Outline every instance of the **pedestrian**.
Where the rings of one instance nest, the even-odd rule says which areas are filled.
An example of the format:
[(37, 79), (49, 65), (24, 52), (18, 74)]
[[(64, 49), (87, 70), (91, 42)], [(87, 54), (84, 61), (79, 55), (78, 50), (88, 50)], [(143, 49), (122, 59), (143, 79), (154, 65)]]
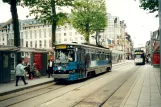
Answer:
[(36, 75), (39, 79), (40, 76), (40, 73), (36, 66), (36, 63), (34, 63), (32, 67), (32, 70), (34, 74), (35, 77)]
[(18, 82), (20, 77), (21, 79), (24, 83), (24, 85), (28, 84), (25, 80), (25, 68), (24, 70), (25, 67), (22, 63), (24, 62), (21, 60), (19, 60), (18, 66), (17, 64), (15, 71), (16, 69), (16, 86), (18, 86)]
[(29, 75), (29, 79), (33, 79), (33, 76), (34, 74), (30, 67), (30, 64), (28, 64), (26, 68), (25, 68)]
[(146, 59), (147, 64), (149, 64), (149, 58), (147, 56)]
[(48, 78), (50, 78), (50, 77), (53, 73), (53, 64), (54, 66), (52, 59), (52, 57), (49, 62), (48, 60), (48, 71), (47, 69), (48, 73)]

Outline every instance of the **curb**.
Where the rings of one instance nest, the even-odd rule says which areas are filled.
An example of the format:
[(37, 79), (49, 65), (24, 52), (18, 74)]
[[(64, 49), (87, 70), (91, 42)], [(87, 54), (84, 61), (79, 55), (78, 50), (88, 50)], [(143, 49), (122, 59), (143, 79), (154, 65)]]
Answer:
[(50, 81), (45, 82), (33, 85), (25, 87), (24, 87), (17, 89), (16, 89), (9, 91), (1, 93), (0, 92), (0, 96), (2, 96), (7, 95), (12, 93), (17, 92), (28, 89), (38, 86), (46, 84), (53, 82), (54, 82), (54, 80), (50, 80)]

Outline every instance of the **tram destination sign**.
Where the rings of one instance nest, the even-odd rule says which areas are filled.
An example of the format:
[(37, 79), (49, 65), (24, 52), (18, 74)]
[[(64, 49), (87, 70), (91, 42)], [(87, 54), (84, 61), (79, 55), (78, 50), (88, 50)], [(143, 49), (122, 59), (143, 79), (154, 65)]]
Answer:
[(74, 46), (70, 45), (58, 45), (57, 44), (56, 49), (74, 49)]
[(135, 54), (143, 54), (143, 52), (135, 52)]
[(65, 45), (58, 45), (57, 44), (56, 49), (66, 49), (68, 47)]

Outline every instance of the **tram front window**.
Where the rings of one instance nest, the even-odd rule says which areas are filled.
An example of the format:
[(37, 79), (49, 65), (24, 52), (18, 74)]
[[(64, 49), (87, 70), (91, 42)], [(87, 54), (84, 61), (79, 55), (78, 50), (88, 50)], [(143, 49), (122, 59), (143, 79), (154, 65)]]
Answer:
[(141, 58), (141, 55), (135, 55), (135, 58)]
[(74, 60), (74, 50), (58, 50), (54, 51), (56, 52), (56, 57), (55, 55), (56, 61), (56, 63), (64, 63), (73, 62)]

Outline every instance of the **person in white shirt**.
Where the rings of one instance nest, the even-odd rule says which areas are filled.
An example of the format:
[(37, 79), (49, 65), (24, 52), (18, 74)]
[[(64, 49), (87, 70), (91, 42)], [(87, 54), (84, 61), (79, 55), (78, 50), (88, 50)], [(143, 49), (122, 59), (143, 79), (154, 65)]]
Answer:
[(16, 86), (18, 86), (18, 82), (20, 77), (24, 83), (24, 85), (28, 84), (25, 80), (25, 68), (24, 70), (25, 66), (22, 64), (23, 62), (24, 61), (20, 60), (18, 65), (16, 67)]
[(48, 62), (48, 78), (50, 78), (50, 77), (53, 73), (53, 62), (51, 58)]

